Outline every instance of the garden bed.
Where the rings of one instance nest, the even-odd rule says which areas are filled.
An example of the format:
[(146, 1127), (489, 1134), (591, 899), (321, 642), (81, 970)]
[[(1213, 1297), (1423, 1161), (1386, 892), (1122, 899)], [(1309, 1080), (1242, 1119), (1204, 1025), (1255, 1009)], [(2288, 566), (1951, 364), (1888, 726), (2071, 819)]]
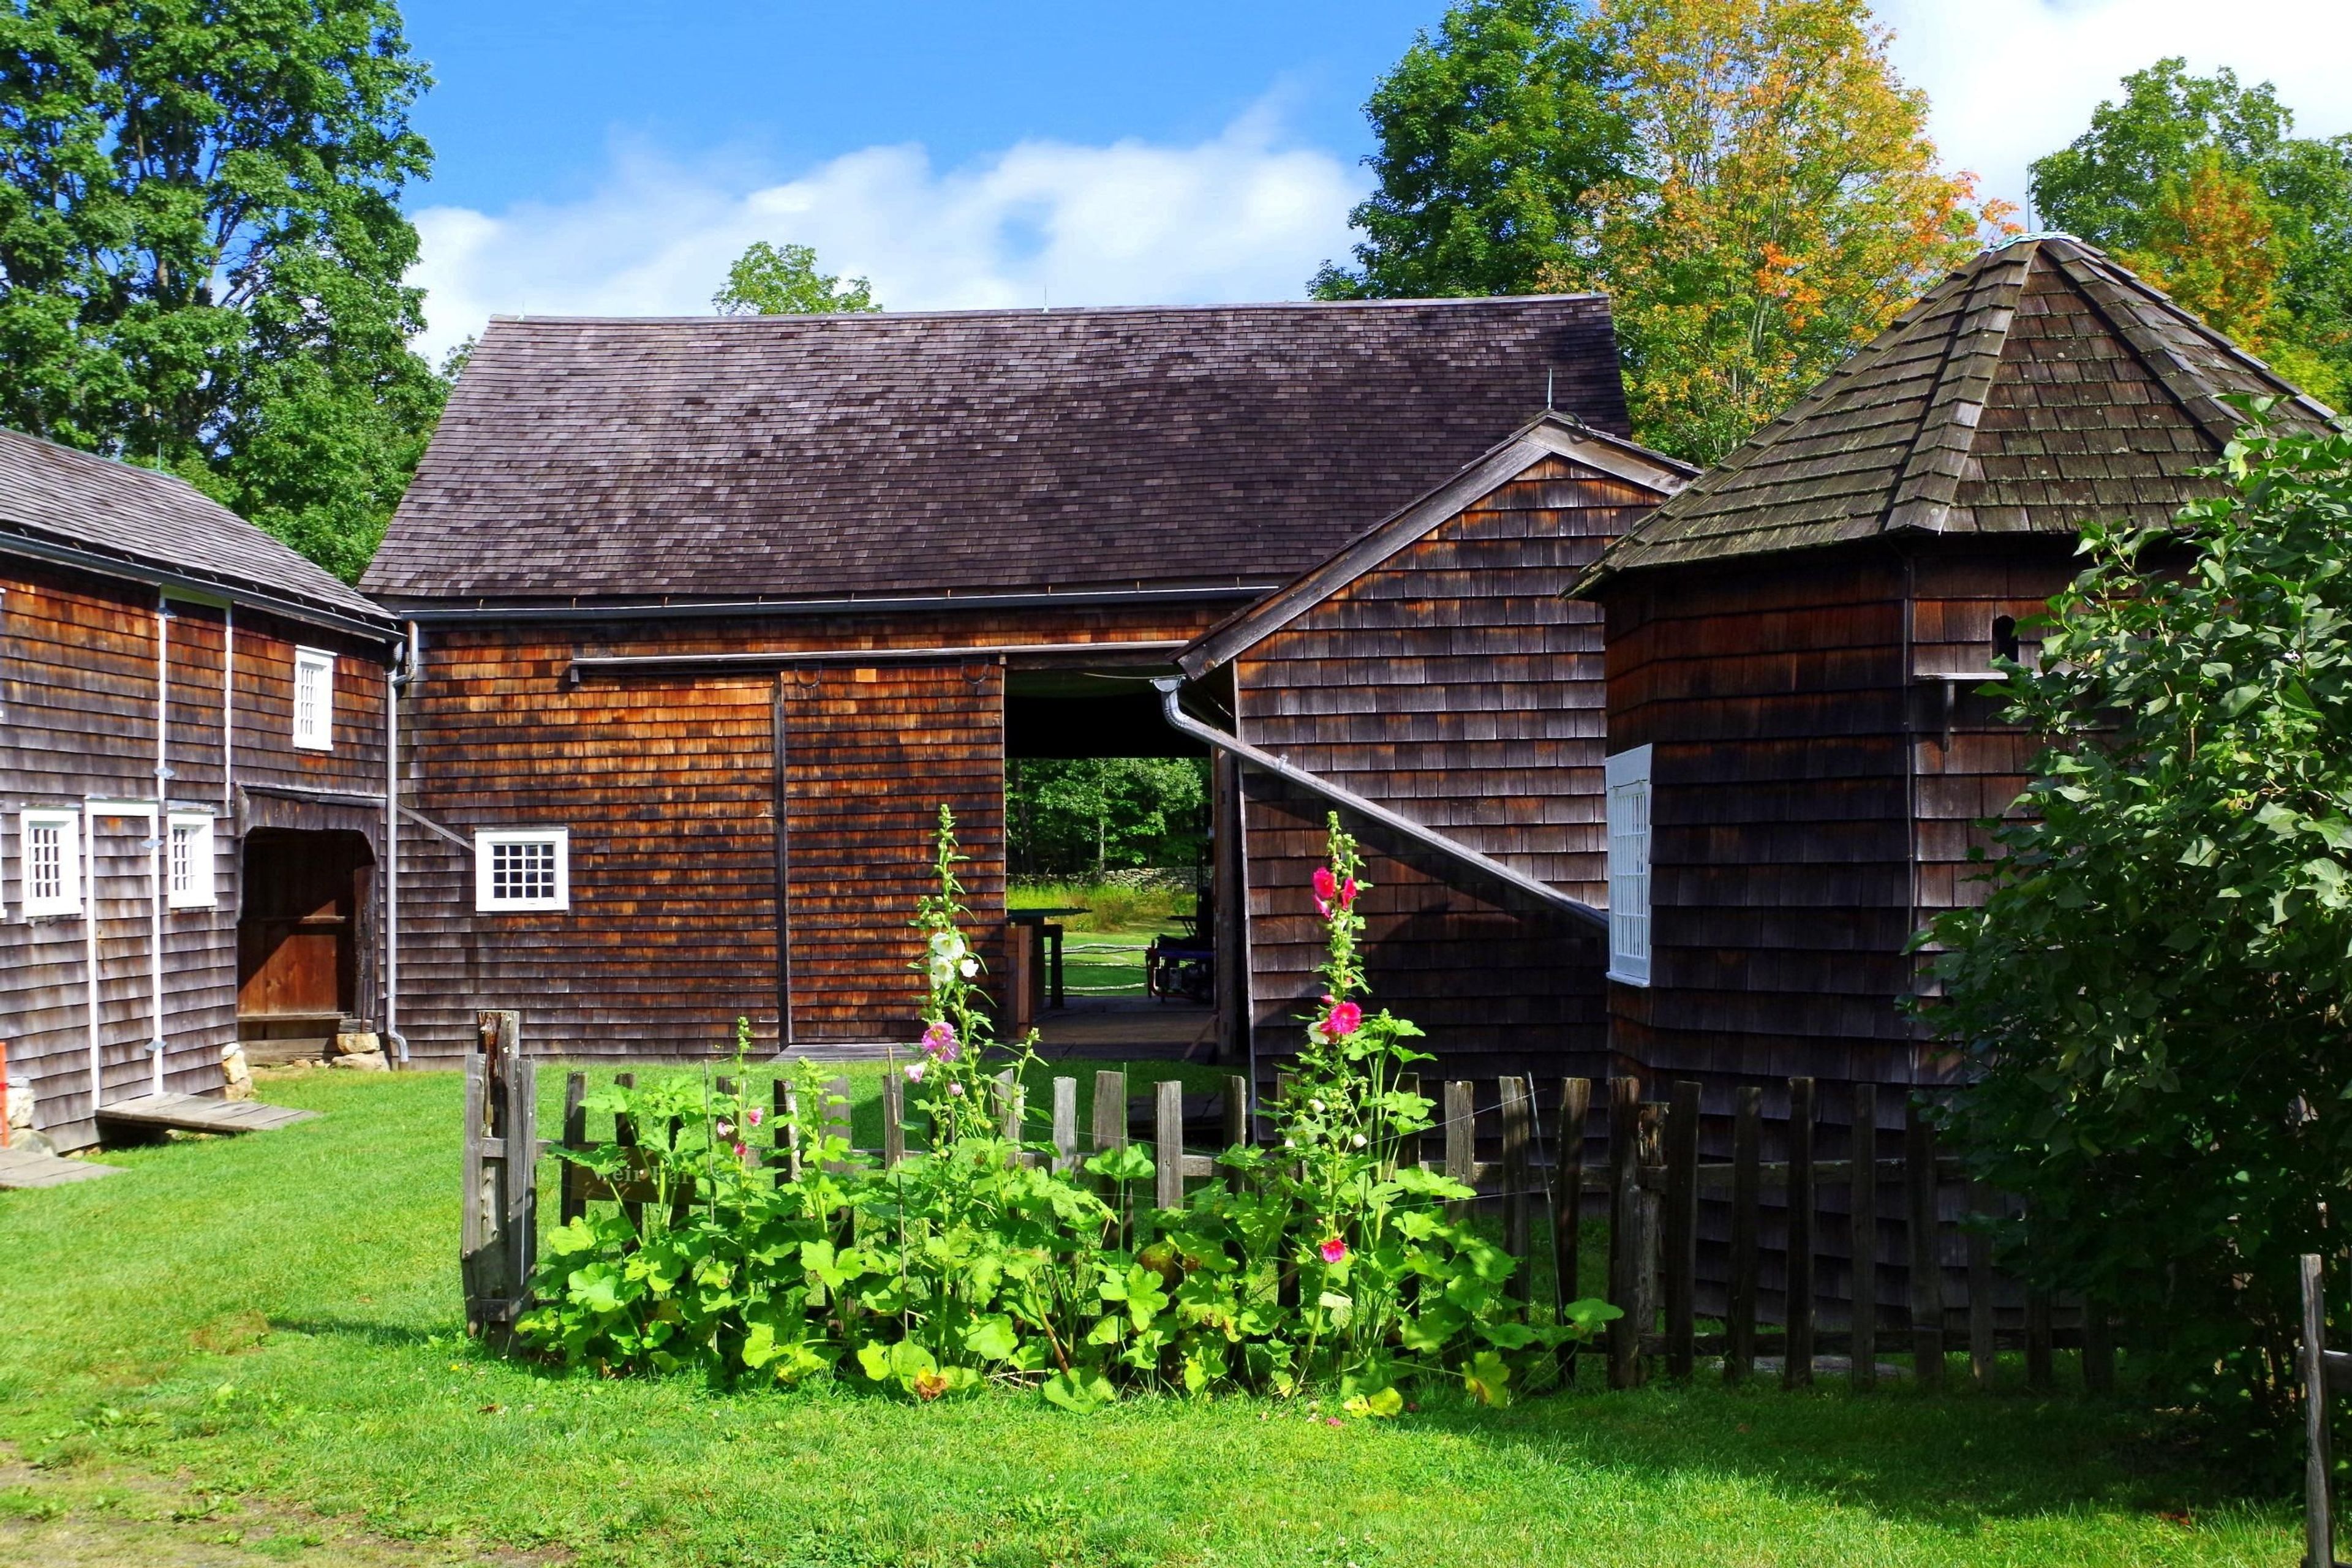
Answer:
[[(2196, 1468), (2162, 1418), (2083, 1398), (1779, 1389), (1583, 1390), (1493, 1412), (1435, 1396), (1391, 1423), (1341, 1422), (1307, 1401), (1142, 1399), (1074, 1417), (1017, 1391), (917, 1406), (849, 1386), (719, 1395), (690, 1381), (562, 1378), (484, 1355), (463, 1340), (454, 1262), (461, 1084), (454, 1073), (364, 1079), (312, 1075), (271, 1083), (275, 1099), (334, 1113), (266, 1140), (192, 1142), (122, 1152), (123, 1178), (0, 1198), (12, 1334), (0, 1339), (0, 1435), (36, 1457), (123, 1463), (212, 1492), (249, 1490), (388, 1536), (488, 1543), (603, 1563), (1413, 1564), (1518, 1561), (1615, 1563), (2247, 1563), (2293, 1561), (2298, 1540), (2284, 1490), (2248, 1501), (2244, 1479)], [(859, 1141), (879, 1137), (879, 1068), (851, 1069)], [(542, 1123), (558, 1123), (562, 1074), (542, 1077)], [(1131, 1082), (1194, 1070), (1139, 1062)]]

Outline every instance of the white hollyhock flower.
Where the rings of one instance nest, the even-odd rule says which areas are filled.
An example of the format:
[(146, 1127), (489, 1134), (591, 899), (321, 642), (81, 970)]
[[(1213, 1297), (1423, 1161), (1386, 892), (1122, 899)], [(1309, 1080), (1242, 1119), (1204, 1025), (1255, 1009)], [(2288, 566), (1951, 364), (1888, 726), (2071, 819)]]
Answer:
[(967, 980), (976, 977), (980, 970), (979, 963), (974, 959), (966, 956), (958, 964), (959, 973)]

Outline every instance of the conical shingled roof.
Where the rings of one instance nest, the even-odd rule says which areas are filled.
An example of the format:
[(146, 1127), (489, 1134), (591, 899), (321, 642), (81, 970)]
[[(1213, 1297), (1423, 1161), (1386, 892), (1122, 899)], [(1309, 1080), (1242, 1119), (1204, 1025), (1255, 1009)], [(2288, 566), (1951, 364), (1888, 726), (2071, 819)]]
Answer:
[(2091, 520), (2162, 522), (2218, 483), (2194, 471), (2211, 464), (2242, 419), (2218, 398), (2233, 394), (2282, 397), (2274, 421), (2325, 429), (2333, 414), (2093, 247), (2066, 236), (2028, 237), (1984, 252), (1924, 297), (1868, 346), (1716, 468), (1655, 510), (1599, 560), (1572, 592), (1582, 593), (1627, 572), (1830, 545), (1892, 533), (2072, 533)]

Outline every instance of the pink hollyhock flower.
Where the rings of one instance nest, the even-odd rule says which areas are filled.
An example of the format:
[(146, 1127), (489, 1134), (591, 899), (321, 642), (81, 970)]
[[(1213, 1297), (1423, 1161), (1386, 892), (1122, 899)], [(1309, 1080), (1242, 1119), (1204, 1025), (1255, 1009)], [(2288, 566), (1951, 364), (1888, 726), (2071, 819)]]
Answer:
[(1358, 884), (1354, 877), (1349, 877), (1340, 886), (1338, 895), (1338, 902), (1344, 908), (1351, 906), (1358, 891)]
[(1322, 1026), (1329, 1038), (1343, 1038), (1356, 1033), (1362, 1024), (1361, 1007), (1354, 1002), (1338, 1002), (1328, 996), (1324, 999), (1331, 1008)]
[(964, 1089), (962, 1083), (951, 1081), (948, 1087), (948, 1092), (952, 1097), (961, 1097), (964, 1093)]
[(1318, 1249), (1321, 1257), (1328, 1265), (1338, 1265), (1349, 1256), (1349, 1249), (1343, 1238), (1335, 1236), (1321, 1243)]
[(749, 1109), (746, 1113), (746, 1121), (749, 1125), (755, 1128), (761, 1125), (762, 1119), (762, 1110), (755, 1106)]
[(722, 1140), (732, 1137), (734, 1130), (732, 1124), (726, 1120), (722, 1119), (716, 1122), (716, 1131)]
[(1312, 882), (1315, 894), (1318, 901), (1326, 902), (1339, 897), (1339, 880), (1328, 867), (1318, 867), (1313, 874)]
[(931, 1024), (926, 1030), (921, 1040), (922, 1048), (937, 1060), (950, 1062), (960, 1058), (961, 1047), (952, 1024), (943, 1019)]
[(909, 1082), (920, 1082), (928, 1064), (919, 1061), (908, 1064), (904, 1069), (905, 1076)]
[(733, 1145), (734, 1153), (740, 1162), (747, 1156), (747, 1146), (743, 1143), (739, 1142)]

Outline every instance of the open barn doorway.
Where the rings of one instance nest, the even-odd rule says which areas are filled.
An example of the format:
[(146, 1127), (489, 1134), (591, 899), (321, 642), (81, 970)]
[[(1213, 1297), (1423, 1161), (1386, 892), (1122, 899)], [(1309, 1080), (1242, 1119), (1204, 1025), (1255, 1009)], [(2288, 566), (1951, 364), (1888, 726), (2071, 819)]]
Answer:
[(255, 827), (245, 835), (242, 848), (237, 951), (239, 1036), (251, 1060), (278, 1061), (321, 1056), (361, 996), (362, 931), (374, 857), (364, 835), (350, 831)]
[(1220, 890), (1216, 771), (1204, 749), (1166, 725), (1149, 673), (1050, 668), (1009, 671), (1006, 692), (1006, 854), (1009, 919), (1025, 932), (1034, 954), (1030, 1005), (1046, 1050), (1062, 1055), (1168, 1056), (1211, 1061), (1222, 1056), (1218, 953)]

